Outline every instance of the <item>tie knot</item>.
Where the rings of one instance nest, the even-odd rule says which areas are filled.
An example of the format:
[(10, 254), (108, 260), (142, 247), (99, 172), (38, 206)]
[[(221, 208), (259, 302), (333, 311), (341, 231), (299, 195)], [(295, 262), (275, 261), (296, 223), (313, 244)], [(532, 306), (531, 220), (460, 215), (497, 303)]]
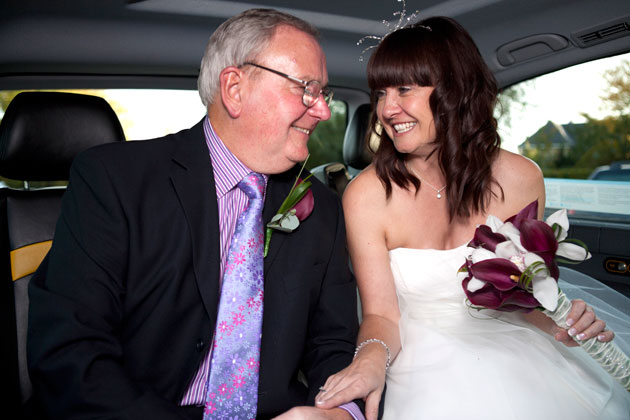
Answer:
[(264, 179), (262, 175), (256, 172), (252, 172), (247, 175), (238, 183), (238, 187), (251, 199), (262, 199), (263, 195), (264, 187)]

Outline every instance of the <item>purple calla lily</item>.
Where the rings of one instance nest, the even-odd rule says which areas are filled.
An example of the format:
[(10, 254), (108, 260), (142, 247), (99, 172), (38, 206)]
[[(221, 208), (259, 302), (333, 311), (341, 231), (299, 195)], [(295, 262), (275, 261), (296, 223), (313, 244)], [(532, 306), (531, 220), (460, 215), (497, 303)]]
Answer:
[(528, 251), (538, 253), (542, 258), (542, 254), (548, 254), (555, 255), (558, 247), (558, 243), (552, 229), (544, 222), (536, 220), (523, 220), (520, 229), (521, 238), (521, 243)]
[(504, 222), (511, 222), (516, 228), (520, 230), (521, 224), (524, 220), (537, 220), (538, 205), (538, 201), (536, 200), (529, 204), (520, 211), (515, 215), (509, 218)]
[(493, 258), (473, 264), (469, 267), (469, 271), (473, 277), (475, 277), (489, 283), (497, 289), (501, 291), (505, 291), (513, 289), (517, 284), (510, 276), (520, 277), (521, 272), (516, 265), (508, 260), (500, 258)]
[(483, 307), (491, 309), (497, 309), (501, 306), (502, 300), (500, 296), (500, 292), (496, 289), (489, 285), (484, 286), (483, 288), (475, 292), (470, 292), (467, 286), (471, 279), (470, 275), (463, 281), (463, 285), (465, 293), (469, 301), (474, 305)]
[(539, 220), (524, 220), (521, 224), (521, 243), (525, 249), (534, 253), (544, 260), (551, 273), (551, 276), (557, 280), (560, 273), (557, 265), (555, 261), (556, 253), (558, 250), (558, 243), (552, 229), (546, 223)]
[(306, 194), (293, 208), (296, 212), (295, 214), (300, 222), (306, 219), (311, 213), (314, 207), (314, 199), (312, 191), (309, 189)]
[(537, 299), (536, 299), (528, 292), (524, 290), (520, 289), (514, 289), (503, 301), (504, 307), (511, 308), (515, 308), (512, 310), (524, 309), (531, 310), (541, 306)]
[(521, 224), (521, 243), (527, 250), (536, 254), (542, 258), (549, 269), (552, 277), (558, 280), (559, 272), (555, 259), (556, 253), (558, 249), (558, 243), (551, 227), (542, 221), (534, 220), (524, 220)]
[(476, 230), (472, 241), (467, 245), (470, 247), (483, 247), (495, 253), (496, 245), (499, 243), (506, 241), (505, 236), (498, 233), (493, 232), (489, 226), (485, 225), (480, 225)]
[(530, 310), (540, 306), (540, 303), (529, 293), (517, 287), (507, 291), (500, 291), (488, 283), (485, 287), (475, 292), (470, 292), (467, 287), (471, 277), (467, 277), (463, 282), (464, 290), (468, 299), (472, 305), (501, 311), (510, 312), (521, 310)]

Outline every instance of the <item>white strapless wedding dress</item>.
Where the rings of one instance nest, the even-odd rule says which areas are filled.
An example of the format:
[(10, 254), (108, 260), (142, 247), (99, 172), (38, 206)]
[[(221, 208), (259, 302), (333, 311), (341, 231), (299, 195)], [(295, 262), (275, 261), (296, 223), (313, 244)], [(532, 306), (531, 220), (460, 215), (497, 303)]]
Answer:
[(523, 321), (520, 314), (470, 309), (466, 304), (461, 282), (456, 280), (456, 273), (471, 250), (465, 246), (449, 250), (426, 250), (399, 248), (389, 252), (401, 313), (400, 328), (402, 348), (388, 372), (384, 419), (440, 419), (529, 420), (630, 419), (630, 394), (601, 368), (581, 348), (568, 348)]

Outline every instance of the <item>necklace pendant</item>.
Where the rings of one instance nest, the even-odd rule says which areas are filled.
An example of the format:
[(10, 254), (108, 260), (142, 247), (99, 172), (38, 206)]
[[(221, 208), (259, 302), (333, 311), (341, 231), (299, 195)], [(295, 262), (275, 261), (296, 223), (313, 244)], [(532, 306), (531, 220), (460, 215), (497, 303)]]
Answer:
[(437, 193), (437, 197), (439, 200), (442, 196), (440, 192)]

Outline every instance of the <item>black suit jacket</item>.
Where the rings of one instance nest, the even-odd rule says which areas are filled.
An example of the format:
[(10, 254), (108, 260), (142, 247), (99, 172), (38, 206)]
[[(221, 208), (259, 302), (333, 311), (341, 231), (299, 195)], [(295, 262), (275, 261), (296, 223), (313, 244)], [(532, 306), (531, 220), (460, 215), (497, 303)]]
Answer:
[[(75, 159), (51, 251), (31, 282), (28, 357), (36, 401), (54, 418), (145, 419), (183, 418), (182, 410), (177, 407), (210, 344), (214, 330), (220, 289), (218, 212), (213, 174), (201, 123), (191, 129), (154, 140), (105, 145), (83, 152)], [(313, 212), (292, 234), (274, 232), (265, 262), (265, 288), (259, 393), (258, 418), (269, 418), (297, 405), (311, 404), (326, 378), (351, 362), (357, 331), (355, 282), (349, 271), (342, 212), (338, 198), (315, 179), (312, 187), (315, 205)], [(295, 179), (295, 169), (269, 178), (263, 218), (268, 222), (283, 201)]]

